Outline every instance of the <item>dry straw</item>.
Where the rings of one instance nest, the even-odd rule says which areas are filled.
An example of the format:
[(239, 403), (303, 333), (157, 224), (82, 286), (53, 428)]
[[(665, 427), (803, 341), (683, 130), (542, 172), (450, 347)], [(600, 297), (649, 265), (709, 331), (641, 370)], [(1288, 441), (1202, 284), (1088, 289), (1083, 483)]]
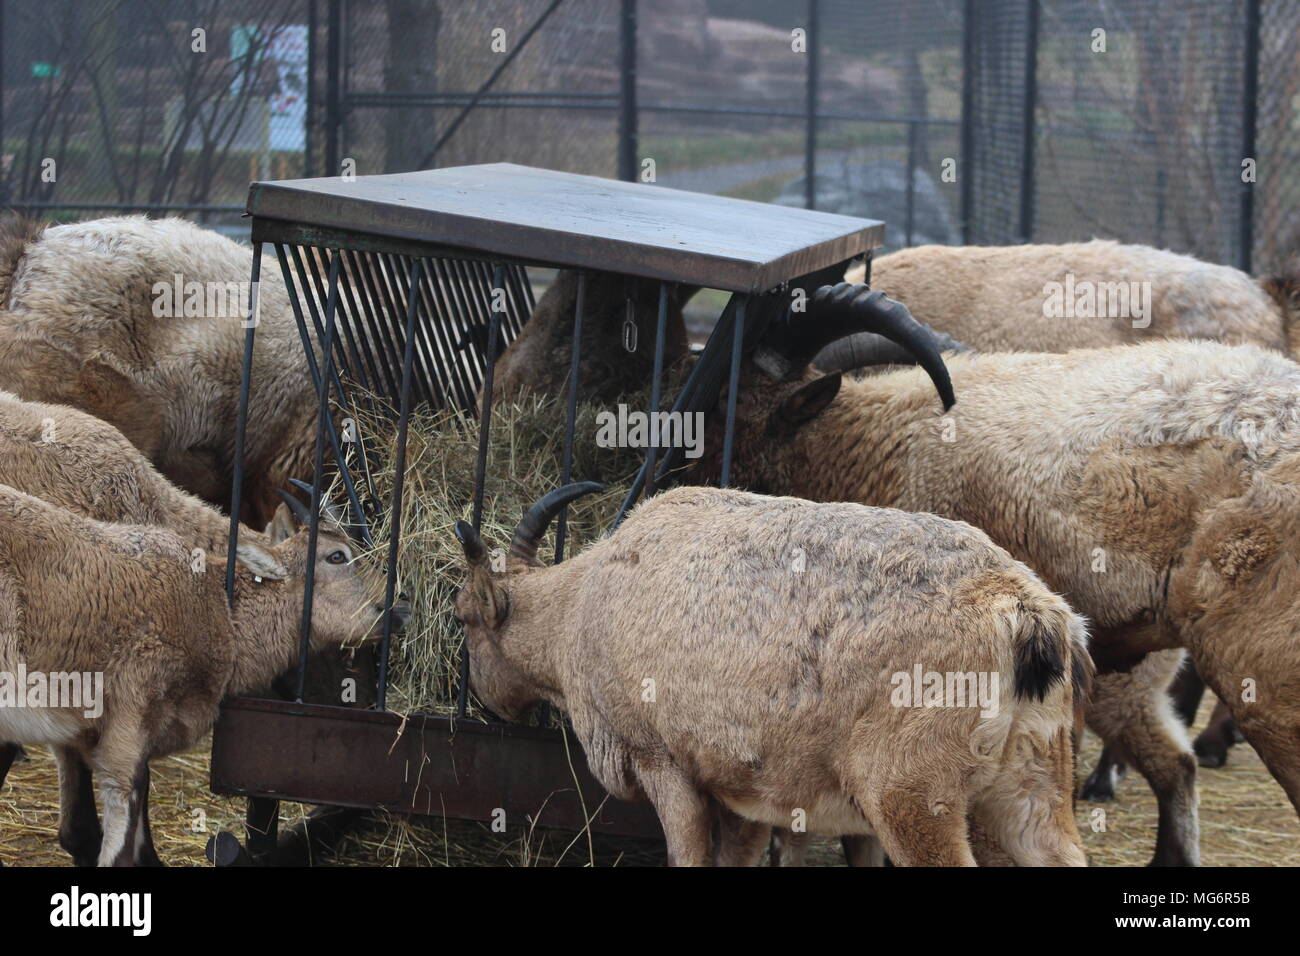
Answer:
[[(464, 576), (464, 555), (452, 531), (456, 521), (472, 517), (479, 423), (457, 414), (421, 408), (412, 413), (408, 432), (406, 472), (398, 563), (401, 586), (412, 602), (413, 620), (393, 644), (389, 707), (400, 712), (445, 713), (455, 707), (458, 663), (463, 633), (452, 612), (455, 593)], [(565, 410), (563, 401), (530, 395), (494, 405), (485, 486), (482, 535), (489, 548), (506, 548), (516, 524), (525, 509), (560, 484)], [(575, 553), (609, 527), (643, 458), (639, 450), (598, 447), (596, 415), (609, 407), (581, 402), (577, 410), (571, 479), (599, 481), (606, 486), (603, 492), (583, 497), (569, 507), (567, 555)], [(381, 413), (368, 417), (358, 416), (361, 434), (370, 438), (373, 482), (379, 501), (389, 503), (395, 478), (396, 426), (392, 417)], [(386, 558), (391, 518), (386, 512), (375, 521), (373, 558), (381, 562)], [(552, 530), (539, 556), (545, 563), (551, 560), (554, 537)], [(645, 396), (627, 396), (632, 408)]]

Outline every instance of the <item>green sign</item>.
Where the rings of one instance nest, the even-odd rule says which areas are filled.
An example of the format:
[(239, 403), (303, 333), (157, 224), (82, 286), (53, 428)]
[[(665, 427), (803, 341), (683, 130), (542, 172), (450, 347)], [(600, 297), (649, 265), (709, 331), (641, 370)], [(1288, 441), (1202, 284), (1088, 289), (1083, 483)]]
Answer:
[(51, 63), (38, 61), (31, 64), (31, 73), (33, 77), (42, 78), (56, 77), (61, 76), (61, 68)]

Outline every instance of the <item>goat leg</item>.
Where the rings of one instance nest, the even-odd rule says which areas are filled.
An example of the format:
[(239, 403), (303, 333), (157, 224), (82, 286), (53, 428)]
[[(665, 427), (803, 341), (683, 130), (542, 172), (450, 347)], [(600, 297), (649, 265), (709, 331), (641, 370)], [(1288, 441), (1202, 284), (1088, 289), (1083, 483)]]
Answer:
[(71, 747), (60, 746), (53, 748), (58, 768), (60, 791), (60, 819), (58, 837), (60, 846), (69, 853), (77, 867), (92, 867), (96, 865), (101, 850), (103, 835), (95, 804), (92, 772), (80, 753)]

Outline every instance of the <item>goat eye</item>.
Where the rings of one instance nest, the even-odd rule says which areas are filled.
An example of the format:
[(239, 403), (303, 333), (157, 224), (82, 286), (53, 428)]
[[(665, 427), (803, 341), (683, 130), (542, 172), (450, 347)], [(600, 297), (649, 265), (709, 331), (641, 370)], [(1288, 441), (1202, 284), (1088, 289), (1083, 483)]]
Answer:
[(337, 550), (329, 555), (326, 559), (328, 563), (336, 565), (345, 564), (347, 561), (347, 556), (345, 552), (341, 550)]

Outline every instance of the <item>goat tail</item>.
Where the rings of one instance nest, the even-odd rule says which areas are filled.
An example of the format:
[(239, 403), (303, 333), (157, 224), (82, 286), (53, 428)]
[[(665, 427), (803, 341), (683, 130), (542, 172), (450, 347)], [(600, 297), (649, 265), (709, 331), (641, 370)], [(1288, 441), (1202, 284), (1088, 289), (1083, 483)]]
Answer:
[(1300, 255), (1298, 255), (1281, 271), (1261, 279), (1260, 284), (1278, 306), (1282, 313), (1288, 351), (1292, 359), (1300, 362)]
[(1092, 674), (1092, 663), (1087, 651), (1086, 629), (1083, 620), (1052, 594), (1048, 600), (1027, 596), (1020, 604), (1014, 625), (1012, 640), (1014, 663), (1014, 692), (1018, 699), (1043, 701), (1055, 685), (1064, 683), (1068, 676), (1073, 689), (1076, 704), (1086, 700), (1090, 689)]

